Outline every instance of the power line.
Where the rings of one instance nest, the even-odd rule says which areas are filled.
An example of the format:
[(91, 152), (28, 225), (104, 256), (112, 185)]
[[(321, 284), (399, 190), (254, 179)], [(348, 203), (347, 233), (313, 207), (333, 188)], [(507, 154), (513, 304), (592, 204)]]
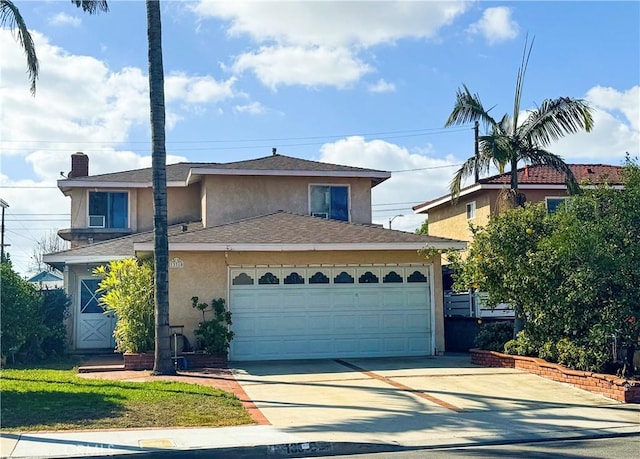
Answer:
[[(470, 129), (465, 127), (453, 128), (447, 128), (440, 127), (436, 128), (429, 128), (411, 129), (357, 133), (350, 133), (295, 137), (281, 137), (244, 139), (240, 138), (232, 139), (200, 140), (167, 141), (166, 145), (179, 144), (218, 143), (242, 143), (284, 141), (312, 140), (358, 136), (393, 135), (397, 134), (420, 135), (427, 135), (430, 133), (441, 133), (467, 131)], [(55, 143), (76, 145), (89, 144), (101, 144), (110, 143), (127, 145), (128, 144), (149, 144), (149, 141), (118, 141), (114, 140), (96, 141), (74, 141), (52, 140), (6, 140), (2, 143)]]

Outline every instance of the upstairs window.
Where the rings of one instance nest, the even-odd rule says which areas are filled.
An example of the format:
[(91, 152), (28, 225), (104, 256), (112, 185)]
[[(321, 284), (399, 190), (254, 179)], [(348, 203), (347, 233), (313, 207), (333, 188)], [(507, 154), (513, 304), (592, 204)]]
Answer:
[(546, 197), (545, 200), (547, 211), (550, 215), (556, 212), (559, 207), (563, 204), (567, 198), (563, 197)]
[(477, 202), (473, 201), (466, 204), (466, 217), (468, 220), (471, 219), (475, 219), (476, 215), (476, 203)]
[(128, 192), (89, 192), (89, 227), (96, 228), (128, 228)]
[(345, 186), (313, 185), (310, 188), (310, 212), (312, 216), (344, 221), (349, 221), (349, 188)]

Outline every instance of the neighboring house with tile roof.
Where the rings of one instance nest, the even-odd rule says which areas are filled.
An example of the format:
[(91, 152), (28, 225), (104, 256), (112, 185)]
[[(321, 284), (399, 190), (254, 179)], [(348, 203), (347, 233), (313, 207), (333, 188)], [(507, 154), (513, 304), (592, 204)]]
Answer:
[[(469, 225), (484, 226), (488, 223), (490, 216), (498, 212), (501, 207), (500, 195), (510, 188), (510, 172), (481, 179), (476, 183), (462, 189), (457, 200), (452, 200), (450, 193), (414, 206), (413, 211), (418, 214), (427, 214), (429, 235), (452, 238), (465, 241), (471, 241), (472, 235)], [(522, 197), (527, 202), (544, 202), (548, 210), (552, 212), (565, 200), (569, 197), (564, 175), (547, 166), (541, 165), (531, 165), (518, 169), (518, 187)], [(580, 186), (592, 186), (602, 184), (621, 186), (622, 182), (620, 174), (623, 168), (619, 166), (596, 164), (568, 164)]]
[[(167, 166), (167, 181), (170, 261), (169, 280), (171, 324), (184, 325), (184, 333), (193, 345), (193, 332), (202, 316), (190, 306), (193, 295), (205, 300), (223, 296), (232, 315), (234, 336), (229, 357), (233, 360), (430, 355), (444, 351), (443, 296), (439, 254), (428, 260), (417, 251), (426, 246), (438, 248), (464, 248), (462, 241), (390, 230), (371, 223), (371, 189), (391, 177), (388, 172), (306, 160), (275, 154), (253, 160), (228, 163), (180, 163)], [(153, 225), (151, 168), (90, 176), (86, 154), (72, 154), (72, 172), (57, 185), (71, 200), (71, 226), (59, 231), (60, 236), (72, 242), (72, 249), (46, 255), (44, 261), (65, 272), (65, 287), (74, 300), (69, 325), (70, 349), (84, 352), (112, 348), (115, 318), (103, 313), (98, 301), (97, 279), (90, 276), (93, 268), (109, 261), (131, 257), (146, 258), (153, 254)]]

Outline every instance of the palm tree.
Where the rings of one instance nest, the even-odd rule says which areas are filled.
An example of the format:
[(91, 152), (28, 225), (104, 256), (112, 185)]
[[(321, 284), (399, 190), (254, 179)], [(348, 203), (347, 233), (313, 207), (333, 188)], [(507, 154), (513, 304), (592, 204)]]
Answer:
[(528, 112), (526, 118), (520, 123), (520, 109), (524, 78), (533, 44), (533, 39), (527, 51), (527, 39), (525, 45), (521, 65), (518, 71), (512, 116), (506, 114), (499, 120), (494, 119), (490, 113), (491, 109), (485, 109), (481, 102), (478, 94), (472, 94), (465, 84), (456, 92), (456, 103), (446, 122), (445, 127), (479, 121), (483, 123), (489, 134), (478, 137), (478, 147), (477, 154), (467, 160), (456, 173), (450, 185), (452, 198), (459, 196), (463, 179), (473, 175), (477, 172), (487, 172), (493, 163), (502, 174), (506, 165), (510, 166), (510, 185), (512, 197), (518, 194), (517, 164), (522, 161), (536, 165), (546, 165), (565, 174), (568, 188), (571, 194), (579, 189), (573, 174), (561, 157), (545, 149), (552, 142), (566, 135), (583, 130), (589, 133), (593, 127), (592, 110), (585, 100), (564, 97), (544, 100), (540, 106)]
[[(153, 374), (159, 375), (176, 374), (171, 357), (170, 342), (168, 273), (168, 260), (169, 256), (168, 245), (166, 177), (165, 112), (164, 83), (161, 31), (161, 17), (159, 0), (146, 0), (148, 48), (150, 109), (152, 148), (152, 173), (154, 212), (154, 239), (155, 327), (156, 336)], [(106, 0), (73, 0), (76, 6), (91, 14), (108, 10)]]
[(35, 97), (36, 87), (36, 81), (38, 77), (39, 66), (34, 43), (26, 24), (19, 11), (12, 1), (8, 0), (0, 0), (0, 27), (4, 28), (6, 27), (15, 33), (15, 37), (25, 53), (27, 60), (27, 73), (31, 84), (30, 89), (31, 94)]

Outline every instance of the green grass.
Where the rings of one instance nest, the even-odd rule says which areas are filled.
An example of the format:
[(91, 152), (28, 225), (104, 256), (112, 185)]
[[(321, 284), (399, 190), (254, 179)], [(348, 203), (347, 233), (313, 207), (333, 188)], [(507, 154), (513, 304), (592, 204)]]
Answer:
[(80, 378), (73, 369), (32, 369), (3, 369), (0, 375), (0, 427), (2, 431), (16, 431), (120, 428), (196, 426), (225, 426), (252, 423), (251, 418), (234, 395), (214, 388), (192, 384), (162, 381), (146, 382), (127, 382)]

